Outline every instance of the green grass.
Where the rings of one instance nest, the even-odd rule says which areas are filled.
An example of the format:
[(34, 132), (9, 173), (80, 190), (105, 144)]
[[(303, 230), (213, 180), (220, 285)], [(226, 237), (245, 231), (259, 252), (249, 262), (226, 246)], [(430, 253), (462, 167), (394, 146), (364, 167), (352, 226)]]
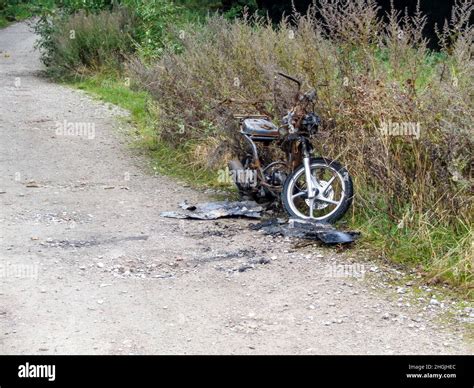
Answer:
[(130, 112), (130, 123), (134, 125), (139, 135), (139, 140), (134, 142), (133, 146), (146, 152), (152, 159), (152, 165), (158, 173), (179, 179), (194, 187), (209, 187), (223, 189), (229, 188), (217, 182), (218, 172), (200, 167), (193, 163), (190, 154), (193, 148), (193, 143), (189, 142), (178, 148), (174, 148), (160, 141), (156, 133), (154, 116), (151, 99), (147, 92), (134, 90), (128, 86), (128, 81), (115, 75), (105, 74), (98, 74), (80, 80), (76, 79), (68, 81), (70, 85), (87, 92), (103, 101), (116, 105)]
[[(350, 227), (359, 230), (363, 236), (357, 245), (368, 248), (376, 254), (409, 268), (416, 268), (419, 272), (424, 274), (429, 281), (440, 282), (448, 281), (449, 283), (458, 287), (457, 291), (466, 296), (471, 297), (473, 281), (472, 268), (472, 226), (464, 224), (460, 219), (456, 224), (448, 226), (441, 222), (437, 223), (431, 220), (425, 215), (419, 215), (414, 219), (407, 220), (402, 224), (397, 224), (390, 219), (380, 198), (374, 205), (357, 203), (349, 220)], [(405, 214), (415, 214), (407, 208)], [(363, 192), (363, 187), (358, 189)]]
[(0, 28), (4, 28), (8, 26), (10, 23), (4, 16), (0, 15)]

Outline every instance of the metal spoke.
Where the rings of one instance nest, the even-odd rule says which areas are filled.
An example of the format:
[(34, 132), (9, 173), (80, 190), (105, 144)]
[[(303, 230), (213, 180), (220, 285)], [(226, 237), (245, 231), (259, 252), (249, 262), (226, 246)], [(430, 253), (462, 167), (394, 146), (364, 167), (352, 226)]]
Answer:
[[(293, 210), (298, 216), (315, 220), (327, 218), (337, 210), (344, 200), (345, 191), (343, 178), (335, 171), (328, 166), (318, 166), (311, 168), (310, 178), (314, 186), (318, 191), (318, 195), (312, 198), (307, 197), (309, 192), (304, 179), (303, 170), (290, 184), (288, 198)], [(300, 201), (305, 201), (306, 207), (301, 206)], [(300, 198), (300, 200), (295, 199)]]
[(329, 203), (334, 205), (338, 205), (340, 203), (337, 201), (335, 201), (328, 198), (322, 197), (317, 197), (316, 200)]
[(294, 195), (292, 195), (292, 199), (296, 198), (297, 197), (303, 196), (304, 195), (308, 193), (306, 191), (302, 191)]
[(323, 190), (323, 195), (327, 193), (326, 192), (327, 190), (335, 179), (336, 177), (336, 175), (333, 175), (331, 179), (330, 179), (326, 185)]

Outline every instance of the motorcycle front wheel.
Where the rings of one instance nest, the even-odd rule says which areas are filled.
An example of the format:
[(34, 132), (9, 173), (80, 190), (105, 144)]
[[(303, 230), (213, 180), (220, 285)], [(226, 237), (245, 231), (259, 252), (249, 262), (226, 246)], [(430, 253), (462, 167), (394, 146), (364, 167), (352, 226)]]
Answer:
[(317, 196), (309, 200), (308, 195), (304, 166), (302, 165), (295, 169), (287, 178), (284, 185), (282, 193), (282, 202), (285, 209), (292, 218), (309, 219), (321, 222), (333, 223), (342, 218), (349, 208), (352, 202), (353, 194), (353, 185), (352, 180), (347, 170), (339, 162), (324, 158), (312, 158), (310, 162), (310, 167), (311, 173), (317, 188)]

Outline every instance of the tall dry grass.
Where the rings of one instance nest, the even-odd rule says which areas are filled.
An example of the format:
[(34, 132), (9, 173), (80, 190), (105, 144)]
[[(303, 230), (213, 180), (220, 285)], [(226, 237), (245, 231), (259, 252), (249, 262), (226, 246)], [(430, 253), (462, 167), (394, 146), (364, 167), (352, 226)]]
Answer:
[[(394, 10), (381, 21), (375, 0), (321, 0), (304, 15), (296, 13), (286, 18), (276, 27), (268, 20), (247, 15), (243, 20), (229, 20), (217, 15), (211, 16), (204, 25), (189, 25), (175, 34), (183, 46), (179, 53), (169, 51), (151, 65), (135, 60), (129, 64), (129, 70), (138, 86), (150, 92), (156, 103), (157, 137), (169, 144), (200, 144), (194, 155), (194, 162), (220, 168), (236, 151), (238, 132), (230, 113), (268, 113), (277, 120), (288, 107), (293, 89), (291, 84), (274, 78), (274, 71), (284, 71), (303, 80), (305, 87), (321, 84), (317, 109), (324, 122), (322, 133), (314, 140), (319, 154), (341, 160), (355, 178), (357, 192), (352, 219), (372, 236), (386, 253), (405, 261), (422, 264), (434, 278), (449, 278), (457, 283), (472, 284), (472, 249), (473, 203), (472, 199), (473, 131), (472, 77), (474, 73), (472, 40), (474, 31), (468, 20), (474, 7), (469, 0), (457, 1), (451, 19), (438, 29), (442, 50), (436, 53), (429, 51), (422, 33), (427, 18), (419, 12), (410, 16)], [(388, 136), (381, 131), (384, 123), (420, 129), (420, 136)], [(229, 98), (247, 103), (228, 106), (218, 103)]]
[(133, 37), (137, 24), (136, 16), (127, 8), (118, 6), (111, 10), (100, 10), (96, 12), (91, 12), (81, 9), (72, 14), (59, 10), (53, 15), (47, 12), (41, 16), (34, 26), (35, 31), (40, 37), (36, 44), (41, 50), (42, 60), (47, 67), (47, 71), (50, 75), (58, 78), (80, 76), (93, 74), (104, 68), (120, 70), (127, 56), (134, 51), (135, 42)]

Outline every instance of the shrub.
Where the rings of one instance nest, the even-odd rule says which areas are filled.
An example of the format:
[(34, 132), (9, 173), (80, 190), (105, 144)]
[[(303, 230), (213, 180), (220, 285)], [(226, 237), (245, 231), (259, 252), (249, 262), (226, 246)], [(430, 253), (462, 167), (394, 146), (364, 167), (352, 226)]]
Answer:
[(119, 70), (124, 62), (124, 57), (133, 51), (133, 40), (132, 35), (136, 24), (132, 13), (126, 8), (121, 7), (110, 10), (103, 10), (96, 13), (87, 14), (87, 10), (80, 10), (71, 15), (66, 15), (62, 13), (57, 14), (52, 17), (48, 15), (42, 17), (35, 27), (41, 38), (37, 44), (42, 50), (42, 58), (47, 67), (49, 74), (61, 77), (83, 74), (103, 68)]
[(114, 6), (119, 4), (121, 2), (114, 0), (56, 0), (57, 9), (58, 8), (67, 13), (72, 14), (79, 11), (83, 11), (87, 13), (96, 13), (105, 10), (112, 10)]
[(142, 58), (153, 58), (159, 56), (164, 46), (173, 47), (173, 42), (167, 32), (167, 26), (171, 24), (177, 25), (179, 8), (170, 0), (124, 0), (120, 1), (106, 0), (59, 0), (55, 9), (45, 8), (34, 28), (40, 37), (37, 46), (41, 49), (43, 61), (47, 67), (50, 74), (57, 76), (72, 76), (96, 69), (100, 67), (108, 67), (114, 70), (120, 69), (123, 62), (123, 57), (134, 52)]
[(124, 0), (124, 4), (130, 9), (134, 11), (135, 17), (137, 23), (134, 32), (134, 37), (141, 57), (147, 58), (160, 56), (164, 47), (172, 48), (175, 44), (168, 34), (168, 26), (177, 24), (179, 20), (178, 15), (179, 8), (172, 1), (166, 0)]
[(0, 0), (0, 26), (3, 24), (7, 24), (10, 22), (19, 21), (31, 17), (42, 9), (49, 9), (53, 8), (54, 4), (54, 0), (33, 0), (29, 1), (25, 0)]

